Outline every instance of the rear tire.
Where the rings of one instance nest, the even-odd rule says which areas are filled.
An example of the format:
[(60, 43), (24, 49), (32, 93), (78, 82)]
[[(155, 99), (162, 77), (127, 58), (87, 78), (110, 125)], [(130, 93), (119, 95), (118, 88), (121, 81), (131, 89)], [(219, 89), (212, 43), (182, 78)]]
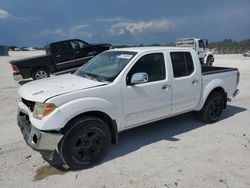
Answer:
[(202, 109), (199, 113), (199, 119), (204, 122), (207, 123), (213, 123), (219, 120), (220, 117), (225, 103), (223, 95), (219, 92), (215, 92), (211, 94), (210, 94), (205, 103)]
[(37, 80), (46, 78), (50, 76), (50, 74), (48, 70), (44, 68), (39, 68), (37, 69), (33, 72), (31, 76), (33, 80)]
[(61, 157), (64, 161), (69, 167), (70, 169), (75, 170), (84, 169), (92, 167), (101, 161), (106, 155), (111, 144), (111, 134), (108, 125), (102, 120), (95, 117), (81, 117), (72, 122), (69, 130), (67, 130), (63, 138), (59, 144), (59, 152)]

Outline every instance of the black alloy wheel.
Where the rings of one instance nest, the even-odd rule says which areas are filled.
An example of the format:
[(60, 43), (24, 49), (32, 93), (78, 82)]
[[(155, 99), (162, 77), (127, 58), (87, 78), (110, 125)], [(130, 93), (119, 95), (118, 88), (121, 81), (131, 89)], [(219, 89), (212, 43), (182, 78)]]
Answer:
[(213, 123), (219, 120), (220, 117), (222, 113), (222, 111), (224, 107), (225, 103), (223, 95), (219, 92), (215, 92), (211, 94), (210, 94), (207, 99), (202, 109), (199, 113), (199, 119), (204, 122), (207, 123)]
[(111, 144), (111, 134), (108, 125), (102, 120), (95, 117), (84, 117), (75, 120), (70, 124), (71, 129), (67, 130), (64, 136), (59, 145), (59, 152), (61, 157), (65, 162), (72, 170), (76, 170), (89, 168), (100, 162), (105, 156)]

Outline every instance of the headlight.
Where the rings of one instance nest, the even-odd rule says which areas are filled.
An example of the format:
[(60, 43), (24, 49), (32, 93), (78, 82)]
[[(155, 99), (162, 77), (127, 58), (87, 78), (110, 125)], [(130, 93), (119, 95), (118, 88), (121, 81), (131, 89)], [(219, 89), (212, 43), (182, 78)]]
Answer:
[(51, 113), (56, 107), (53, 103), (42, 103), (36, 102), (34, 107), (33, 116), (34, 118), (41, 119)]

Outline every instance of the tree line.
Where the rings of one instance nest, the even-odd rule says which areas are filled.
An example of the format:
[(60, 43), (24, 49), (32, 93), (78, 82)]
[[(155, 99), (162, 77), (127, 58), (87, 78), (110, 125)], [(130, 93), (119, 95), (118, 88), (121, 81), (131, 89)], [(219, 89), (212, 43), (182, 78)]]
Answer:
[(209, 47), (211, 50), (212, 48), (215, 53), (225, 54), (232, 53), (243, 53), (250, 50), (250, 39), (247, 39), (239, 41), (234, 41), (231, 39), (224, 39), (223, 41), (215, 42), (211, 42), (209, 45)]
[[(209, 45), (209, 48), (215, 53), (223, 54), (234, 53), (243, 53), (247, 51), (250, 51), (250, 39), (247, 39), (239, 41), (234, 41), (231, 39), (224, 39), (223, 41), (213, 42), (212, 41)], [(133, 46), (141, 47), (144, 46), (175, 46), (175, 43), (172, 42), (164, 45), (155, 43), (156, 44), (144, 45), (146, 44), (132, 45), (134, 46), (123, 44), (125, 45), (113, 45), (113, 48), (134, 47)], [(9, 46), (9, 50), (14, 50), (18, 47), (14, 45), (10, 45), (12, 46)], [(34, 49), (39, 50), (45, 49), (42, 47), (34, 47)], [(22, 49), (21, 47), (20, 49)]]
[[(250, 39), (247, 39), (239, 41), (234, 41), (231, 39), (224, 39), (223, 41), (213, 42), (212, 41), (209, 45), (209, 48), (215, 53), (223, 54), (234, 53), (243, 53), (247, 51), (250, 51)], [(174, 42), (163, 45), (155, 43), (157, 44), (144, 45), (144, 44), (137, 45), (137, 47), (148, 46), (175, 46), (175, 43), (172, 43)], [(114, 48), (131, 47), (133, 46), (123, 45), (117, 45), (112, 47)]]

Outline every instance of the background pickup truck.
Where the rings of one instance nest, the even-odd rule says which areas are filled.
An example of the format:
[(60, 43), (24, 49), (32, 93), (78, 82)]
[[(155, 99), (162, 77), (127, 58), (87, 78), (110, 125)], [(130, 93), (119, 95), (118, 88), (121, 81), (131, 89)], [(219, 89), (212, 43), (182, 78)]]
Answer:
[(11, 61), (10, 63), (12, 66), (14, 79), (17, 81), (21, 79), (26, 79), (32, 77), (32, 79), (36, 80), (48, 77), (52, 73), (54, 73), (67, 70), (74, 69), (78, 68), (96, 55), (102, 52), (111, 48), (111, 44), (89, 44), (86, 42), (76, 39), (71, 39), (73, 40), (68, 40), (56, 42), (50, 44), (46, 46), (46, 55)]
[(21, 99), (18, 110), (18, 124), (28, 145), (34, 149), (43, 152), (59, 153), (60, 158), (72, 169), (79, 169), (91, 167), (103, 159), (111, 143), (117, 143), (118, 133), (127, 129), (191, 111), (196, 111), (200, 120), (206, 123), (213, 123), (218, 121), (223, 110), (231, 99), (238, 94), (239, 73), (237, 68), (211, 67), (202, 67), (196, 52), (192, 48), (164, 47), (146, 47), (142, 48), (127, 48), (110, 50), (102, 53), (90, 60), (88, 64), (80, 68), (73, 74), (68, 74), (28, 83), (20, 87), (19, 92)]

